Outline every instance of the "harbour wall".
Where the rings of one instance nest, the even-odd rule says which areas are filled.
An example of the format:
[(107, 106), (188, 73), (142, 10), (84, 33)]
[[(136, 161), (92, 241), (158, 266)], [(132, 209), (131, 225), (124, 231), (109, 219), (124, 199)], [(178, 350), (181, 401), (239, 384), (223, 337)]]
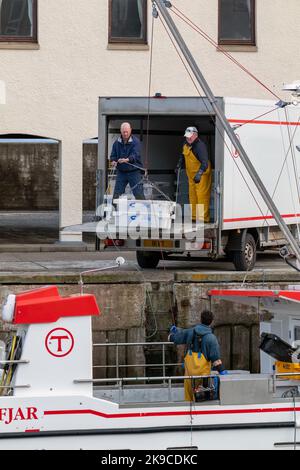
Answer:
[[(178, 327), (187, 328), (199, 323), (200, 313), (203, 309), (211, 309), (215, 314), (214, 331), (220, 342), (223, 361), (227, 369), (236, 370), (247, 370), (255, 373), (260, 371), (260, 322), (271, 320), (271, 314), (252, 307), (212, 298), (208, 294), (210, 289), (231, 288), (240, 288), (242, 283), (235, 281), (241, 275), (237, 273), (222, 277), (222, 283), (218, 275), (208, 275), (189, 273), (175, 274), (173, 280), (147, 280), (135, 271), (120, 274), (111, 273), (91, 276), (85, 281), (84, 292), (95, 295), (102, 315), (93, 319), (93, 341), (96, 345), (93, 352), (94, 378), (111, 378), (117, 375), (122, 377), (142, 375), (151, 376), (161, 375), (163, 370), (156, 365), (162, 363), (162, 348), (154, 343), (168, 341), (168, 334), (170, 326), (175, 323)], [(16, 276), (2, 276), (0, 287), (0, 304), (9, 293), (16, 293), (46, 285), (57, 284), (62, 296), (79, 294), (78, 275), (51, 275), (28, 274)], [(283, 289), (291, 284), (300, 283), (298, 273), (284, 276), (270, 274), (269, 280), (259, 280), (259, 275), (252, 273), (244, 287), (258, 288)], [(170, 375), (182, 373), (181, 365), (184, 349), (170, 344), (165, 349), (165, 362), (173, 365), (165, 368), (164, 373)], [(5, 339), (13, 328), (6, 324), (0, 324), (0, 339)], [(146, 343), (146, 345), (125, 347), (122, 343)], [(107, 343), (119, 344), (109, 348)]]

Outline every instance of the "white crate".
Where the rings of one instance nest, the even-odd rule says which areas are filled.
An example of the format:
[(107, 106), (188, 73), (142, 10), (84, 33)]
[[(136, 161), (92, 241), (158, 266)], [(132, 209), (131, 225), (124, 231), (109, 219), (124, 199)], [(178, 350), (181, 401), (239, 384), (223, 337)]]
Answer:
[(170, 217), (174, 216), (176, 208), (176, 203), (171, 201), (149, 200), (129, 200), (125, 198), (121, 198), (113, 201), (113, 202), (116, 207), (118, 212), (139, 213), (153, 213), (161, 217)]
[(118, 207), (114, 214), (116, 218), (116, 223), (121, 226), (127, 225), (145, 227), (150, 229), (152, 228), (165, 230), (171, 228), (172, 220), (175, 220), (175, 213), (176, 203), (167, 201), (151, 201), (147, 200), (143, 201), (135, 201), (123, 199), (114, 200), (114, 204)]

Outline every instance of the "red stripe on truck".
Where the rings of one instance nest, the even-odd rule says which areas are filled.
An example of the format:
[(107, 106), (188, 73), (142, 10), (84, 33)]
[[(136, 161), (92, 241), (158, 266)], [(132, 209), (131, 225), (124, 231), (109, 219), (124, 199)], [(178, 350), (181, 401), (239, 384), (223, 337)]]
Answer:
[(228, 119), (229, 122), (235, 124), (246, 124), (265, 125), (275, 125), (294, 126), (300, 126), (300, 121), (296, 122), (276, 121), (266, 121), (252, 120), (232, 119)]
[[(271, 215), (269, 216), (263, 216), (249, 217), (245, 217), (230, 219), (224, 219), (224, 223), (237, 222), (250, 221), (254, 221), (271, 220), (275, 218)], [(300, 217), (300, 214), (284, 214), (286, 215), (281, 215), (282, 218), (293, 218)]]

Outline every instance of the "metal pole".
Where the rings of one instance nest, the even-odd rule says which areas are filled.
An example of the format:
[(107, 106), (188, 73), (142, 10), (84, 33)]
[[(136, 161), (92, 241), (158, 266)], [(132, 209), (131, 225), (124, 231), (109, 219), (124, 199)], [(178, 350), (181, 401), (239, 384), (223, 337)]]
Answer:
[(165, 0), (152, 0), (154, 5), (156, 4), (170, 31), (193, 72), (196, 78), (207, 97), (208, 98), (215, 113), (221, 122), (229, 138), (234, 146), (238, 150), (241, 159), (254, 183), (281, 230), (291, 247), (291, 248), (300, 263), (300, 249), (296, 241), (292, 235), (288, 227), (282, 218), (277, 208), (259, 176), (252, 164), (247, 154), (234, 132), (225, 115), (219, 106), (215, 97), (206, 80), (200, 70), (176, 26), (167, 9), (171, 5), (170, 2), (165, 2)]

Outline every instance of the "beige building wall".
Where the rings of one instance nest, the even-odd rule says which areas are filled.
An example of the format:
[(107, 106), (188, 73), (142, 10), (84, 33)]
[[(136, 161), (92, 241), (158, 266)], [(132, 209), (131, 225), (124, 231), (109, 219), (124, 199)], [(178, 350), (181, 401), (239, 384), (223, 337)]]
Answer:
[[(97, 114), (98, 96), (147, 96), (148, 90), (150, 52), (148, 47), (108, 48), (108, 0), (38, 0), (38, 46), (7, 44), (0, 43), (0, 77), (1, 87), (0, 112), (0, 134), (17, 133), (31, 134), (57, 139), (61, 142), (60, 177), (60, 227), (81, 223), (82, 217), (82, 142), (97, 135)], [(300, 30), (298, 23), (300, 16), (300, 0), (257, 0), (257, 48), (239, 48), (231, 54), (283, 99), (288, 97), (280, 90), (283, 83), (299, 79)], [(259, 98), (273, 98), (268, 92), (247, 76), (200, 36), (174, 17), (195, 58), (216, 95)], [(155, 20), (154, 27), (153, 69), (151, 95), (158, 91), (167, 96), (198, 96), (195, 88), (178, 57), (159, 20)], [(173, 4), (181, 10), (212, 37), (217, 40), (218, 28), (218, 0), (173, 0)], [(81, 234), (61, 234), (61, 241), (81, 240)], [(149, 40), (152, 25), (151, 4), (149, 0)]]

